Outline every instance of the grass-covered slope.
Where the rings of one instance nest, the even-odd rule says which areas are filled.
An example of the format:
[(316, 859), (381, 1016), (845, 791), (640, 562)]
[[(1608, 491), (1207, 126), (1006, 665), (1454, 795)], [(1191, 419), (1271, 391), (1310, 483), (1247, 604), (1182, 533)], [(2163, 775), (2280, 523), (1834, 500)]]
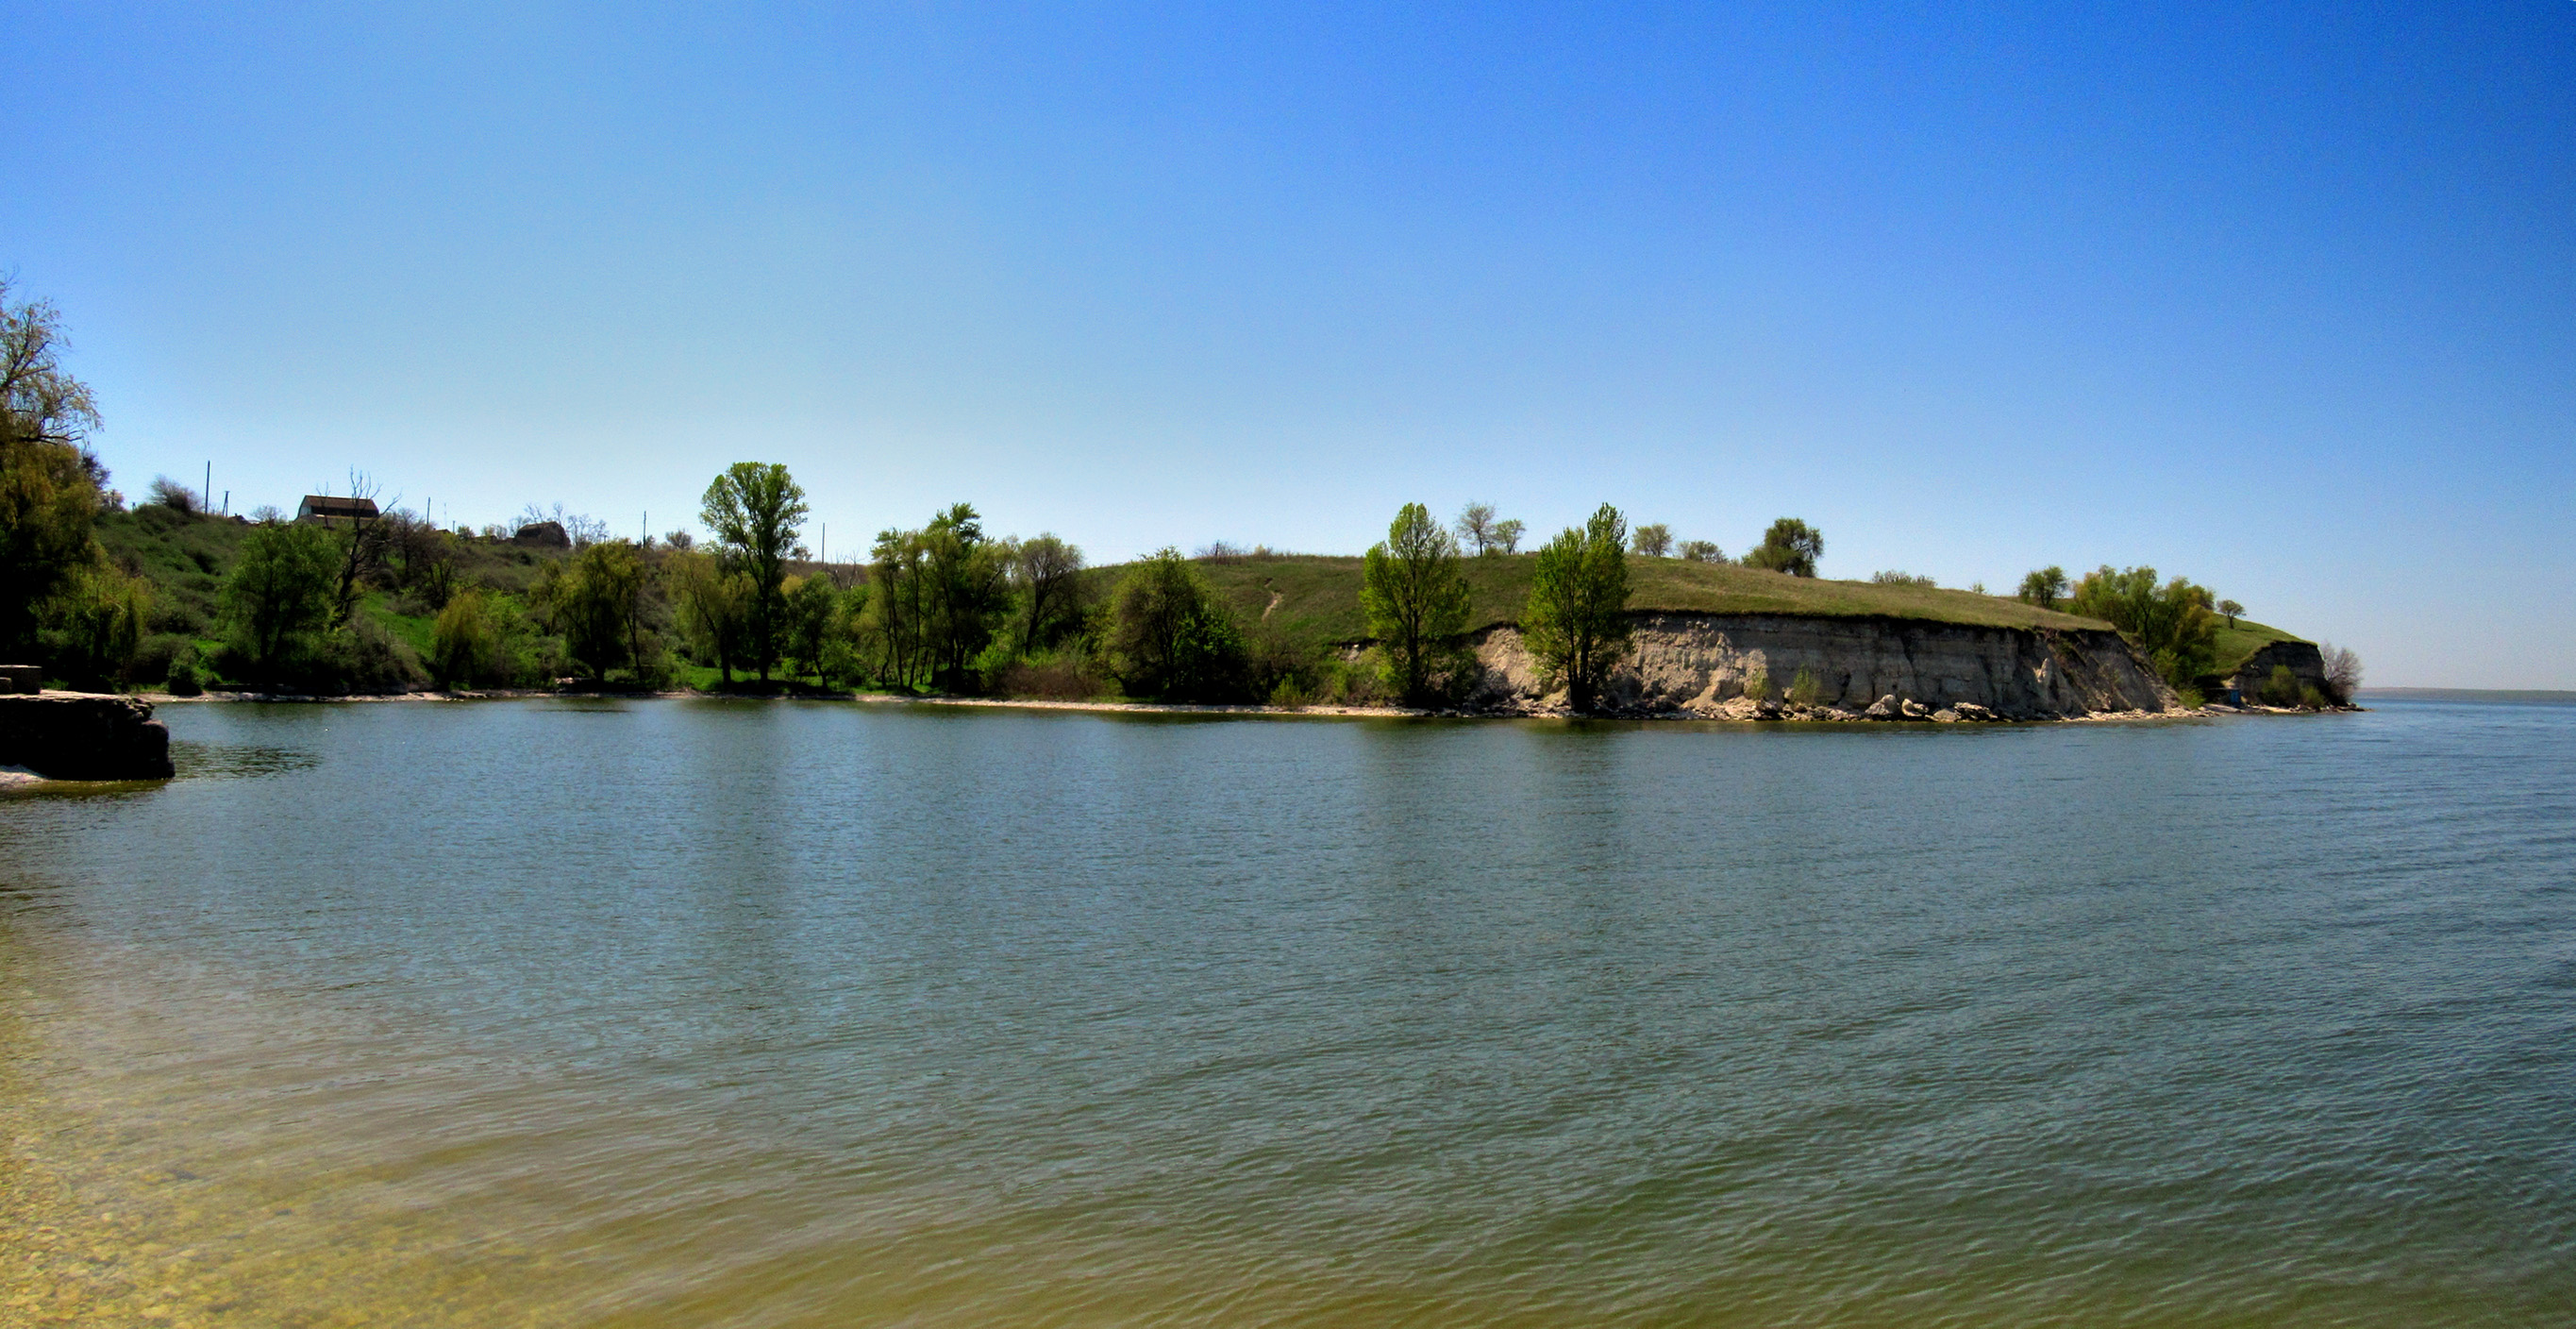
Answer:
[[(1629, 561), (1632, 612), (1675, 611), (1738, 614), (1776, 613), (1842, 617), (1879, 616), (1980, 626), (2107, 628), (2099, 621), (2041, 609), (2014, 600), (1965, 591), (1805, 578), (1735, 566), (1633, 556)], [(1261, 623), (1294, 641), (1317, 644), (1363, 640), (1370, 635), (1358, 603), (1363, 561), (1357, 557), (1279, 556), (1199, 563), (1208, 580), (1228, 598), (1246, 624)], [(1517, 622), (1528, 597), (1536, 557), (1527, 554), (1463, 559), (1472, 594), (1471, 628)], [(1098, 569), (1101, 590), (1113, 585), (1123, 568)]]
[(2222, 678), (2232, 676), (2254, 655), (2263, 648), (2276, 642), (2306, 640), (2291, 633), (2239, 617), (2231, 628), (2223, 618), (2219, 624), (2215, 638), (2213, 675)]

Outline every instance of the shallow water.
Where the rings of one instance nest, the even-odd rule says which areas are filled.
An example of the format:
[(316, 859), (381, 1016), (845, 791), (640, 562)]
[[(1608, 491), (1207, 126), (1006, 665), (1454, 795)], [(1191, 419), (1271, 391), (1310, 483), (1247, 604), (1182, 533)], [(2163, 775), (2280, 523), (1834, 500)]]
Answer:
[(166, 785), (0, 798), (0, 1247), (0, 1317), (218, 1324), (2166, 1325), (2564, 1323), (2576, 1272), (2576, 707), (2391, 702), (2366, 715), (2131, 726), (1833, 728), (1201, 719), (814, 704), (530, 703), (168, 707), (182, 778)]

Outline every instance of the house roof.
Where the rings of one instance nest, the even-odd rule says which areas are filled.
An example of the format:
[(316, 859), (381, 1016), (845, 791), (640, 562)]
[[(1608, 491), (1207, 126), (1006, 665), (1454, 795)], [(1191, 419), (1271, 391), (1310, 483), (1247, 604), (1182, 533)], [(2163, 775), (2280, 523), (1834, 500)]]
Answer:
[(377, 506), (372, 499), (305, 495), (298, 507), (299, 515), (338, 517), (371, 517), (379, 514)]

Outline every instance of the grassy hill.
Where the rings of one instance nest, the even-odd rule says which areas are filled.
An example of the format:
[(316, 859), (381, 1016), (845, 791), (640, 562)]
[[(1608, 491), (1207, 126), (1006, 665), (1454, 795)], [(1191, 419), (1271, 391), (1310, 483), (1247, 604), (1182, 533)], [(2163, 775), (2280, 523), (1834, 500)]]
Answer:
[(2262, 648), (2276, 642), (2306, 640), (2291, 633), (2239, 617), (2232, 628), (2222, 619), (2216, 633), (2214, 657), (2216, 664), (2212, 674), (2221, 678), (2231, 676)]
[[(2041, 609), (2010, 599), (1957, 590), (1803, 578), (1737, 566), (1636, 557), (1630, 558), (1631, 610), (1725, 613), (1778, 613), (1845, 617), (1878, 616), (1983, 626), (2107, 628), (2099, 621)], [(1287, 555), (1200, 562), (1199, 567), (1247, 624), (1263, 623), (1295, 642), (1316, 644), (1362, 640), (1370, 636), (1358, 602), (1363, 562), (1357, 557)], [(1471, 627), (1479, 628), (1516, 621), (1527, 600), (1536, 557), (1524, 554), (1464, 559), (1472, 594)], [(1104, 594), (1125, 569), (1094, 569), (1095, 587)]]

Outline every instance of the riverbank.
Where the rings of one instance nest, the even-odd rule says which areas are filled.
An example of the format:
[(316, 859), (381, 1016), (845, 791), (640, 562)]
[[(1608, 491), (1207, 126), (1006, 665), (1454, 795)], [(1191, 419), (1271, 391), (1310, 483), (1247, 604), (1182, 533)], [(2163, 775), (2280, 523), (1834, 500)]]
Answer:
[[(186, 698), (158, 692), (133, 694), (151, 705), (230, 704), (434, 704), (505, 700), (668, 700), (850, 703), (864, 705), (954, 707), (1098, 713), (1263, 717), (1466, 719), (1575, 719), (1744, 723), (2072, 723), (2202, 719), (2255, 715), (2310, 715), (2323, 713), (2302, 708), (2208, 705), (2199, 708), (2131, 709), (2016, 720), (1972, 705), (1966, 710), (1907, 707), (1900, 698), (1878, 715), (1862, 709), (1761, 701), (1740, 697), (1702, 709), (1610, 709), (1579, 715), (1560, 704), (1527, 709), (1427, 708), (1372, 706), (1167, 703), (1112, 699), (997, 698), (939, 694), (910, 696), (856, 691), (812, 691), (772, 694), (687, 691), (569, 691), (523, 689), (328, 696), (214, 691)], [(2367, 708), (2346, 705), (2326, 711), (2358, 712)]]

